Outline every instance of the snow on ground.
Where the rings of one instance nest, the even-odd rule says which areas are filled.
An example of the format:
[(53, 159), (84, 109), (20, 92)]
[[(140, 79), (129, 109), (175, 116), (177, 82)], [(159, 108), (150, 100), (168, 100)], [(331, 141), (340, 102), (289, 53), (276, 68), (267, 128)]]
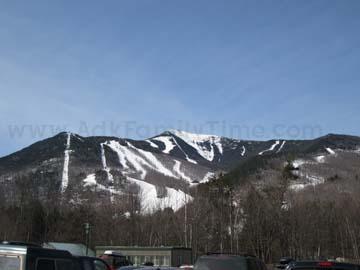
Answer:
[(95, 186), (97, 183), (96, 179), (95, 174), (92, 174), (88, 175), (84, 180), (83, 178), (84, 186)]
[[(171, 133), (180, 138), (185, 142), (195, 149), (198, 153), (200, 155), (206, 159), (212, 162), (215, 156), (214, 150), (214, 146), (216, 146), (220, 154), (224, 153), (223, 152), (223, 148), (221, 142), (221, 137), (213, 135), (209, 135), (195, 134), (183, 131), (173, 130), (172, 129)], [(208, 141), (210, 145), (210, 149), (208, 149), (204, 144)]]
[(67, 133), (67, 137), (66, 146), (64, 153), (64, 163), (62, 177), (61, 188), (61, 192), (64, 192), (66, 189), (68, 185), (69, 177), (68, 173), (69, 171), (69, 165), (70, 155), (71, 149), (70, 151), (71, 137), (71, 133)]
[[(108, 182), (114, 184), (114, 179), (111, 173), (110, 172), (110, 168), (108, 168), (105, 153), (104, 145), (105, 144), (101, 143), (101, 157), (103, 169), (106, 172), (107, 176)], [(114, 189), (113, 188), (109, 188), (110, 194), (110, 199), (112, 203), (114, 200), (113, 194), (115, 193)], [(102, 186), (103, 187), (106, 189), (106, 187)], [(100, 188), (100, 185), (99, 186)]]
[(208, 182), (214, 175), (215, 177), (215, 173), (211, 172), (210, 172), (206, 173), (206, 174), (201, 181), (201, 183), (203, 183)]
[(159, 148), (158, 145), (153, 142), (149, 139), (145, 141), (149, 143), (151, 147), (155, 148)]
[(316, 186), (314, 185), (318, 185), (321, 184), (325, 182), (325, 179), (322, 177), (311, 175), (306, 175), (306, 177), (310, 182), (310, 184)]
[(169, 154), (171, 150), (175, 147), (175, 145), (172, 140), (172, 138), (165, 136), (162, 136), (158, 137), (151, 139), (153, 140), (159, 141), (165, 144), (165, 150), (164, 148), (163, 153)]
[(277, 153), (279, 153), (283, 148), (286, 142), (285, 140), (284, 140), (279, 148), (276, 152)]
[(177, 142), (178, 141), (174, 140), (175, 143), (178, 148), (182, 151), (185, 156), (186, 160), (192, 163), (196, 164), (198, 163), (194, 160), (190, 158), (189, 157), (187, 154)]
[(174, 174), (161, 163), (151, 152), (145, 151), (141, 149), (138, 149), (128, 142), (128, 146), (136, 152), (145, 158), (147, 162), (148, 163), (144, 162), (144, 164), (148, 165), (150, 165), (149, 167), (152, 169), (157, 171), (164, 175), (171, 177), (177, 178)]
[(177, 160), (175, 160), (175, 163), (173, 169), (175, 172), (176, 173), (177, 173), (180, 178), (185, 180), (191, 183), (192, 181), (192, 179), (184, 174), (185, 173), (181, 171), (181, 162)]
[(325, 156), (322, 155), (314, 157), (315, 161), (317, 161), (319, 163), (324, 163), (325, 161)]
[(259, 155), (264, 155), (262, 154), (269, 151), (273, 151), (274, 150), (276, 146), (280, 144), (280, 141), (276, 141), (270, 148), (259, 153)]
[(113, 202), (113, 194), (121, 194), (123, 193), (119, 191), (115, 191), (114, 188), (110, 187), (105, 187), (104, 185), (97, 183), (95, 174), (89, 174), (84, 180), (83, 178), (84, 187), (94, 187), (99, 190), (107, 191), (111, 193), (111, 199)]
[[(304, 177), (304, 178), (302, 182), (296, 181), (291, 184), (290, 184), (289, 188), (292, 190), (297, 191), (299, 191), (309, 186), (311, 186), (315, 187), (316, 185), (323, 184), (325, 181), (326, 180), (322, 177), (313, 175), (305, 174), (300, 173), (300, 176)], [(305, 178), (306, 180), (305, 182), (304, 180)]]
[(335, 151), (330, 148), (325, 148), (328, 153), (332, 155), (335, 155), (336, 154)]
[(292, 163), (292, 164), (294, 168), (298, 168), (302, 165), (307, 163), (306, 161), (301, 159), (296, 159), (298, 160), (294, 160)]
[(186, 155), (186, 160), (191, 163), (196, 164), (198, 163), (194, 160), (190, 158)]
[(142, 166), (146, 165), (150, 165), (149, 164), (137, 155), (132, 152), (129, 148), (120, 144), (119, 142), (115, 141), (109, 141), (105, 143), (108, 146), (114, 151), (117, 153), (119, 160), (120, 164), (124, 169), (125, 171), (129, 172), (130, 170), (130, 165), (138, 172), (141, 174), (141, 178), (144, 179), (147, 173), (146, 169)]
[(245, 146), (242, 146), (242, 149), (241, 156), (244, 156), (246, 152), (246, 150)]
[(293, 190), (294, 191), (299, 191), (303, 189), (308, 185), (304, 184), (301, 184), (302, 183), (298, 184), (290, 184), (289, 189)]
[[(152, 153), (135, 147), (131, 143), (127, 142), (127, 146), (122, 145), (116, 141), (110, 141), (105, 143), (113, 150), (118, 154), (120, 164), (124, 169), (126, 173), (134, 173), (141, 172), (141, 179), (144, 179), (147, 173), (147, 168), (158, 172), (164, 175), (175, 178), (180, 178), (175, 175), (172, 171), (165, 167)], [(131, 170), (130, 166), (135, 169), (135, 171)]]
[(158, 209), (162, 209), (170, 207), (175, 211), (179, 210), (184, 204), (193, 200), (193, 198), (189, 195), (180, 190), (175, 189), (166, 187), (166, 196), (160, 199), (157, 194), (156, 186), (146, 182), (136, 179), (127, 176), (127, 180), (131, 183), (138, 185), (140, 189), (140, 193), (142, 208), (142, 213), (150, 213)]
[(101, 145), (101, 157), (103, 170), (106, 171), (108, 180), (109, 182), (113, 183), (114, 181), (112, 174), (110, 172), (110, 168), (108, 168), (105, 154), (104, 144), (102, 142)]

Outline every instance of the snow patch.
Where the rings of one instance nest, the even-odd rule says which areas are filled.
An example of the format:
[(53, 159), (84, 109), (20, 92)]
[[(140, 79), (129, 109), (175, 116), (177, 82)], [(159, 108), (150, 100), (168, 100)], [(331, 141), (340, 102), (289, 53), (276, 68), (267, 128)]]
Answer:
[(191, 183), (192, 181), (192, 179), (184, 174), (181, 170), (180, 168), (181, 166), (181, 162), (177, 160), (175, 160), (175, 163), (173, 169), (178, 175), (179, 176), (183, 179)]
[(242, 149), (241, 156), (244, 156), (246, 152), (246, 150), (245, 146), (242, 146)]
[(161, 152), (168, 154), (169, 154), (171, 150), (175, 147), (175, 145), (172, 141), (172, 138), (163, 136), (161, 136), (159, 137), (153, 138), (153, 140), (159, 141), (165, 144), (165, 149)]
[(151, 147), (155, 148), (159, 148), (159, 146), (153, 142), (149, 139), (145, 141), (149, 143)]
[[(107, 163), (105, 154), (104, 143), (101, 143), (101, 157), (103, 169), (106, 172), (107, 176), (108, 182), (112, 184), (112, 187), (114, 183), (114, 179), (111, 173), (110, 172), (110, 168), (107, 167)], [(114, 197), (113, 195), (115, 192), (113, 188), (109, 188), (110, 194), (110, 198), (111, 202), (114, 202)], [(107, 190), (105, 186), (99, 185), (97, 185), (101, 188), (105, 188)]]
[(141, 179), (144, 179), (147, 173), (147, 172), (143, 166), (144, 165), (146, 165), (146, 162), (142, 159), (136, 155), (125, 146), (121, 145), (119, 142), (115, 141), (110, 141), (106, 143), (111, 149), (117, 153), (119, 160), (120, 165), (123, 167), (126, 172), (130, 172), (130, 168), (129, 165), (130, 165), (137, 171), (135, 172), (140, 172), (141, 176)]
[(206, 174), (201, 181), (201, 183), (203, 183), (208, 182), (211, 178), (215, 176), (215, 173), (211, 172), (210, 172), (206, 173)]
[[(120, 164), (124, 169), (126, 174), (136, 173), (140, 172), (141, 179), (145, 179), (147, 172), (146, 168), (151, 169), (169, 177), (178, 178), (176, 175), (162, 164), (155, 156), (155, 155), (150, 152), (140, 149), (139, 149), (134, 146), (129, 142), (127, 142), (127, 146), (122, 145), (116, 141), (110, 141), (106, 144), (118, 154)], [(130, 168), (130, 166), (135, 169), (135, 171)]]
[(280, 141), (276, 141), (270, 148), (259, 153), (259, 155), (263, 155), (265, 152), (272, 151), (274, 150), (276, 146), (280, 144)]
[(301, 159), (296, 159), (298, 160), (294, 160), (292, 163), (292, 165), (294, 168), (298, 168), (302, 165), (306, 163), (306, 161)]
[(314, 157), (315, 161), (317, 161), (319, 163), (325, 163), (325, 156), (321, 155), (319, 156)]
[(138, 153), (144, 157), (145, 157), (146, 161), (143, 163), (149, 166), (151, 168), (161, 173), (162, 174), (167, 176), (176, 178), (176, 176), (168, 169), (151, 153), (135, 147), (131, 144), (128, 141), (128, 146), (133, 149), (133, 150), (138, 152)]
[(282, 149), (284, 146), (286, 142), (287, 141), (283, 141), (281, 145), (277, 151), (275, 152), (278, 153), (282, 150)]
[(156, 186), (146, 182), (136, 179), (127, 176), (127, 180), (131, 183), (138, 185), (140, 189), (140, 194), (142, 206), (142, 213), (151, 213), (159, 209), (164, 209), (170, 207), (175, 211), (179, 210), (183, 206), (187, 203), (193, 200), (192, 196), (189, 195), (180, 190), (175, 189), (166, 187), (166, 196), (162, 198), (158, 197)]
[(178, 143), (175, 138), (174, 141), (177, 147), (182, 151), (185, 156), (186, 160), (192, 163), (196, 164), (198, 163), (194, 160), (190, 158), (189, 157), (187, 154)]
[[(187, 132), (183, 131), (174, 130), (170, 131), (170, 132), (181, 139), (196, 150), (200, 156), (212, 162), (215, 156), (214, 150), (214, 146), (216, 146), (220, 154), (223, 154), (223, 148), (221, 142), (221, 137), (213, 135), (194, 134), (192, 133)], [(204, 144), (208, 142), (210, 146), (209, 150)]]
[(313, 186), (314, 187), (325, 182), (325, 180), (323, 177), (311, 175), (305, 175), (305, 178), (309, 181), (300, 183), (296, 182), (290, 185), (289, 188), (294, 191), (299, 191), (309, 186)]
[(107, 187), (101, 184), (97, 183), (95, 174), (89, 174), (84, 180), (83, 178), (84, 187), (94, 187), (97, 189), (105, 191), (108, 191), (111, 195), (110, 199), (111, 199), (112, 202), (114, 200), (113, 195), (116, 194), (120, 195), (123, 194), (122, 192), (114, 190), (114, 188), (112, 187)]
[(104, 143), (99, 144), (101, 145), (101, 157), (103, 170), (106, 171), (108, 180), (110, 183), (114, 183), (114, 180), (112, 174), (110, 172), (110, 168), (108, 168), (105, 154)]
[(336, 154), (335, 151), (328, 147), (329, 148), (325, 148), (328, 153), (332, 155), (335, 155)]
[(68, 185), (69, 177), (69, 165), (70, 155), (71, 149), (70, 151), (71, 137), (71, 133), (67, 133), (67, 137), (66, 146), (64, 153), (64, 161), (62, 177), (61, 188), (61, 192), (65, 192), (66, 189)]
[(92, 174), (88, 175), (84, 180), (83, 178), (84, 186), (96, 186), (97, 184), (97, 183), (96, 179), (95, 174)]

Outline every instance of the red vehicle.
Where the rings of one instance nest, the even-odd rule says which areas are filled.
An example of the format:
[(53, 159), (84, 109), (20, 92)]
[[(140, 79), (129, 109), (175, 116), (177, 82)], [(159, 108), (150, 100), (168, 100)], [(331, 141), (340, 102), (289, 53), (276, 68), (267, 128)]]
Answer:
[(121, 267), (126, 266), (132, 265), (132, 263), (122, 254), (118, 252), (110, 251), (105, 251), (103, 255), (100, 256), (100, 258), (106, 262), (110, 267), (113, 270), (115, 270)]

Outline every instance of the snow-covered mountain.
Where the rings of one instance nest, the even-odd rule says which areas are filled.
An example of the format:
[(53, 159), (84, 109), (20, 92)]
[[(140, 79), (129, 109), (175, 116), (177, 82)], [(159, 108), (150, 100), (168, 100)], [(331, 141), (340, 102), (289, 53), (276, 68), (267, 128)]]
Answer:
[(353, 151), (360, 148), (360, 137), (329, 135), (314, 140), (300, 141), (273, 140), (267, 141), (245, 141), (210, 135), (195, 134), (183, 131), (171, 130), (145, 140), (135, 140), (112, 137), (82, 137), (76, 134), (63, 132), (51, 138), (36, 143), (20, 151), (0, 159), (0, 182), (4, 185), (10, 186), (19, 179), (27, 178), (29, 182), (39, 186), (57, 191), (61, 195), (74, 195), (89, 190), (112, 201), (123, 195), (136, 190), (140, 197), (143, 211), (147, 212), (157, 208), (171, 207), (176, 210), (182, 207), (185, 202), (192, 199), (189, 193), (189, 189), (198, 184), (207, 182), (221, 172), (226, 172), (248, 160), (255, 157), (268, 157), (291, 154), (297, 156), (302, 156), (310, 153), (319, 157), (326, 155), (333, 155), (340, 149)]

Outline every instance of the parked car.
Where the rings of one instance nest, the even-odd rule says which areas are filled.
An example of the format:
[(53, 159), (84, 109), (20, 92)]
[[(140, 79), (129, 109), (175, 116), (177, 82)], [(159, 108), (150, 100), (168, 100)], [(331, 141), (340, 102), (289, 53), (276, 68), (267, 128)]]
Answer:
[(259, 259), (254, 256), (245, 254), (244, 255), (228, 254), (209, 254), (198, 258), (194, 266), (194, 270), (266, 270), (266, 265)]
[(36, 245), (32, 244), (21, 243), (21, 244), (17, 242), (17, 246), (12, 243), (4, 243), (0, 245), (0, 270), (82, 270), (79, 261), (67, 251), (50, 249), (46, 249)]
[(293, 261), (295, 261), (290, 257), (285, 257), (281, 258), (279, 262), (276, 266), (276, 268), (281, 269), (285, 269), (288, 265), (290, 263)]
[(194, 266), (192, 265), (182, 265), (178, 268), (185, 270), (193, 270)]
[(123, 254), (114, 251), (108, 250), (109, 251), (105, 251), (103, 255), (100, 256), (100, 258), (106, 262), (110, 267), (110, 268), (114, 270), (125, 266), (131, 266), (132, 264)]
[(330, 270), (334, 269), (339, 270), (360, 270), (360, 265), (355, 264), (338, 262), (332, 261), (293, 261), (288, 264), (286, 270)]
[(95, 257), (83, 256), (80, 256), (76, 257), (80, 264), (82, 270), (111, 270), (111, 268), (105, 261), (100, 258)]
[(122, 266), (116, 269), (117, 270), (133, 270), (143, 268), (143, 266), (137, 266), (130, 265), (126, 266)]
[(167, 266), (153, 266), (139, 265), (137, 266), (124, 266), (117, 269), (118, 270), (133, 270), (137, 269), (144, 270), (179, 270), (179, 268)]

